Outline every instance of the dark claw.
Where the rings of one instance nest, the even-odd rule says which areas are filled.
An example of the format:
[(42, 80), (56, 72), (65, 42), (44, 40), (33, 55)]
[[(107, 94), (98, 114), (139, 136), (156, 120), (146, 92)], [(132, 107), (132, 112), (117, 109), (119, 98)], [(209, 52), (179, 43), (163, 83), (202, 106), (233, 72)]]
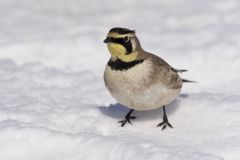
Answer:
[(126, 115), (124, 120), (119, 121), (119, 123), (123, 123), (121, 125), (122, 128), (127, 122), (132, 125), (131, 121), (129, 120), (132, 119), (136, 119), (136, 117), (135, 116), (131, 116), (131, 113), (135, 110), (131, 109), (127, 114), (128, 115)]
[(162, 130), (166, 129), (166, 125), (165, 124), (162, 128)]
[(136, 119), (136, 117), (134, 116), (132, 116), (128, 119)]
[(173, 128), (173, 127), (169, 122), (166, 114), (165, 107), (164, 105), (163, 107), (163, 111), (164, 113), (163, 118), (163, 122), (160, 123), (156, 126), (159, 127), (163, 126), (162, 129), (162, 130), (166, 129), (167, 125), (168, 126), (171, 128)]
[(127, 120), (120, 120), (122, 121), (118, 121), (118, 123), (122, 123), (121, 126), (122, 127), (126, 124)]
[(163, 126), (162, 129), (162, 130), (166, 129), (167, 125), (168, 126), (171, 128), (173, 128), (173, 127), (168, 121), (164, 121), (160, 123), (156, 126), (159, 127)]
[(167, 124), (170, 128), (174, 128), (173, 127), (168, 121)]
[(156, 126), (159, 127), (163, 125), (165, 123), (163, 122), (160, 123)]
[(118, 123), (122, 123), (121, 126), (121, 127), (125, 127), (124, 126), (127, 122), (132, 125), (131, 121), (129, 120), (132, 119), (136, 119), (136, 117), (134, 116), (130, 116), (132, 117), (125, 117), (125, 119), (120, 121), (118, 121)]

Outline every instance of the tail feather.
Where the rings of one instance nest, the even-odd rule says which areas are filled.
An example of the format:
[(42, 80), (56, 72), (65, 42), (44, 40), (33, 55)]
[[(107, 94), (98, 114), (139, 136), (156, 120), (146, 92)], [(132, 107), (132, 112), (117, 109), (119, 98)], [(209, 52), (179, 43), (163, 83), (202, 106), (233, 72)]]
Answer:
[(185, 83), (197, 83), (199, 82), (189, 80), (183, 79), (182, 78), (182, 82)]
[(187, 72), (189, 70), (181, 69), (176, 71), (182, 73), (183, 72)]
[[(171, 68), (171, 69), (178, 73), (186, 72), (189, 70), (183, 69), (176, 69), (172, 67)], [(185, 83), (198, 83), (198, 82), (190, 80), (184, 79), (182, 79), (182, 82)]]
[(187, 72), (189, 70), (183, 69), (176, 69), (172, 67), (171, 69), (175, 71), (176, 72), (182, 73), (183, 72)]

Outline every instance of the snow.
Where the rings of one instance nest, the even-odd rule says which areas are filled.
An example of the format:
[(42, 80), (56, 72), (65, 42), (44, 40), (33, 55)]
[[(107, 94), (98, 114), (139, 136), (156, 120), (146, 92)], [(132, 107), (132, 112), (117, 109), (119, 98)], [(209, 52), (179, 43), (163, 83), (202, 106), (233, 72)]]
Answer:
[[(236, 0), (213, 0), (209, 1), (187, 0), (158, 1), (152, 0), (145, 1), (127, 0), (120, 1), (114, 0), (86, 0), (40, 0), (0, 0), (0, 130), (0, 159), (7, 160), (23, 159), (28, 160), (78, 160), (82, 159), (91, 160), (143, 160), (147, 159), (152, 160), (224, 160), (235, 160), (240, 159), (240, 82), (240, 53), (240, 21), (240, 2)], [(132, 114), (137, 116), (132, 125), (127, 125), (123, 128), (116, 122), (122, 119), (128, 110), (116, 102), (110, 95), (104, 86), (102, 77), (106, 62), (110, 56), (103, 41), (109, 29), (115, 26), (120, 26), (135, 29), (143, 47), (147, 50), (160, 56), (176, 68), (190, 70), (186, 73), (182, 73), (182, 77), (200, 82), (196, 84), (185, 84), (179, 98), (166, 107), (169, 120), (174, 128), (163, 131), (155, 126), (162, 120), (162, 110), (138, 112)]]

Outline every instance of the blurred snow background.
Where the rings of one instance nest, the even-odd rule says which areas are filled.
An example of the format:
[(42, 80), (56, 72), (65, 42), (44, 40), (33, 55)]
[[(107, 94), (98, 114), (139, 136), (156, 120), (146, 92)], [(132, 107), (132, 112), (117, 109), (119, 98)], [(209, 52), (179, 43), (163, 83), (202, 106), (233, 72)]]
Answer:
[[(70, 0), (66, 1), (62, 0), (0, 0), (0, 160), (7, 160), (23, 159), (28, 160), (94, 160), (98, 159), (105, 160), (159, 160), (224, 160), (235, 160), (240, 159), (240, 41), (240, 0), (213, 0), (209, 1), (187, 0), (148, 0), (144, 1), (130, 0), (119, 1), (115, 0)], [(109, 54), (106, 47), (102, 42), (110, 28), (116, 26), (125, 27), (136, 30), (143, 47), (148, 51), (159, 55), (176, 68), (186, 69), (190, 71), (181, 75), (185, 78), (198, 81), (198, 84), (185, 84), (180, 97), (167, 107), (169, 119), (175, 129), (168, 129), (163, 132), (155, 126), (162, 120), (162, 110), (133, 113), (138, 117), (132, 124), (121, 128), (117, 121), (123, 118), (128, 110), (120, 105), (110, 96), (104, 86), (102, 77), (105, 65), (109, 58)]]

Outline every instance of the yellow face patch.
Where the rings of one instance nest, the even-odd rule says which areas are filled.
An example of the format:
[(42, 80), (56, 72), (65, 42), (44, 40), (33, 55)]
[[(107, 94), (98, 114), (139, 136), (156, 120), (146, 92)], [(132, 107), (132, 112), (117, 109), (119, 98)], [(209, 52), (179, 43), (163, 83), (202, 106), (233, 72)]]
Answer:
[(112, 58), (116, 58), (120, 59), (125, 62), (130, 62), (136, 60), (138, 54), (136, 53), (138, 52), (133, 52), (130, 54), (126, 54), (126, 50), (125, 47), (119, 44), (112, 43), (108, 43), (108, 46), (107, 44), (110, 53), (111, 53)]
[(138, 53), (137, 52), (133, 52), (130, 54), (126, 55), (126, 54), (118, 56), (118, 58), (125, 62), (130, 62), (136, 60), (136, 59), (138, 55)]
[(123, 55), (127, 52), (126, 51), (125, 47), (119, 44), (113, 43), (108, 43), (108, 46), (107, 44), (109, 51), (113, 57), (117, 57), (118, 56)]

